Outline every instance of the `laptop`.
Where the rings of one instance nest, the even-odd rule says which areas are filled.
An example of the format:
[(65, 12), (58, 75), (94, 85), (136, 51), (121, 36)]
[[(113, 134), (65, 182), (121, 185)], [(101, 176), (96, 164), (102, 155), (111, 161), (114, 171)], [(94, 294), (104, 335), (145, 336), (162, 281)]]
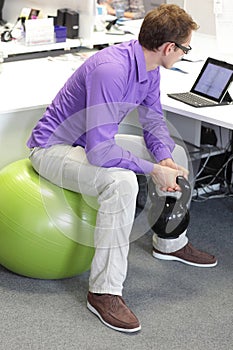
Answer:
[(194, 107), (202, 107), (217, 106), (222, 105), (231, 104), (233, 101), (228, 91), (230, 85), (233, 80), (233, 65), (226, 62), (215, 59), (209, 57), (204, 64), (194, 84), (189, 92), (173, 93), (166, 94), (172, 98), (178, 100)]

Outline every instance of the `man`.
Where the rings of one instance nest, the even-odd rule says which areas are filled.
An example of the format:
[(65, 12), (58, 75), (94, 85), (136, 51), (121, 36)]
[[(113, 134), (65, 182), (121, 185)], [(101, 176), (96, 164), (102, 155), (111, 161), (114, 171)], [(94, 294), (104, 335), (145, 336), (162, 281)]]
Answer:
[[(160, 100), (160, 66), (170, 68), (181, 56), (189, 51), (192, 31), (197, 29), (197, 25), (187, 13), (176, 5), (163, 5), (146, 14), (139, 35), (139, 39), (106, 48), (100, 51), (88, 59), (74, 73), (59, 92), (34, 129), (28, 143), (31, 150), (30, 158), (34, 167), (39, 174), (59, 186), (88, 195), (98, 197), (99, 207), (94, 235), (95, 251), (90, 273), (87, 306), (104, 324), (118, 331), (135, 332), (142, 329), (138, 319), (125, 304), (122, 298), (123, 283), (127, 274), (127, 262), (130, 234), (134, 219), (138, 186), (136, 174), (145, 174), (152, 177), (154, 183), (164, 191), (179, 191), (176, 179), (178, 175), (188, 177), (188, 170), (174, 162), (172, 152), (176, 150), (174, 142), (170, 137), (162, 112)], [(162, 259), (175, 260), (196, 266), (211, 267), (217, 264), (215, 257), (194, 248), (189, 242), (184, 232), (177, 238), (169, 240), (154, 236), (153, 241), (153, 257)], [(126, 115), (139, 106), (139, 119), (143, 129), (144, 141), (139, 137), (130, 142), (131, 138), (123, 135), (117, 135), (119, 125)]]

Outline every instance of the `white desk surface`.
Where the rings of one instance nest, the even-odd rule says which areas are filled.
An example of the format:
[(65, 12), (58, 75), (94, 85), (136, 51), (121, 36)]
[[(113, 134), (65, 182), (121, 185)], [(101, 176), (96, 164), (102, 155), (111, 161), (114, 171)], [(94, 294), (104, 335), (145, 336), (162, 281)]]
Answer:
[(2, 73), (0, 73), (0, 93), (1, 97), (0, 114), (2, 119), (4, 113), (13, 112), (25, 109), (31, 109), (48, 105), (51, 101), (55, 94), (64, 83), (68, 77), (72, 74), (74, 67), (72, 63), (67, 64), (67, 61), (51, 61), (47, 58), (40, 59), (36, 59), (5, 63), (3, 65)]
[[(228, 129), (233, 129), (233, 105), (196, 108), (175, 100), (168, 97), (166, 93), (189, 91), (198, 75), (202, 66), (204, 63), (207, 57), (211, 57), (229, 62), (229, 63), (233, 64), (233, 48), (229, 45), (226, 52), (221, 48), (219, 48), (216, 38), (210, 35), (200, 34), (198, 32), (193, 34), (193, 36), (191, 44), (192, 48), (191, 54), (184, 57), (184, 58), (196, 60), (202, 59), (202, 61), (196, 62), (178, 62), (175, 66), (183, 69), (189, 73), (187, 74), (176, 71), (162, 69), (161, 72), (162, 79), (161, 80), (161, 100), (163, 108), (166, 111), (172, 112), (186, 117), (224, 127)], [(233, 97), (233, 83), (230, 92)]]
[[(49, 104), (57, 92), (76, 68), (82, 64), (82, 57), (69, 55), (50, 59), (46, 58), (4, 63), (3, 70), (0, 74), (0, 94), (1, 98), (0, 111), (1, 119), (6, 113), (43, 107)], [(204, 62), (180, 62), (175, 64), (188, 72), (188, 74), (162, 69), (161, 92), (161, 99), (164, 110), (176, 113), (191, 118), (232, 129), (233, 129), (233, 105), (216, 107), (200, 108), (195, 108), (169, 98), (166, 94), (169, 92), (186, 91), (190, 89)], [(227, 57), (224, 54), (216, 54), (215, 41), (213, 38), (197, 35), (193, 37), (193, 54), (189, 58), (197, 56), (202, 51), (197, 49), (201, 43), (204, 47), (208, 47), (208, 55), (219, 58)], [(233, 55), (230, 54), (227, 58), (229, 62), (233, 62)], [(208, 56), (202, 55), (202, 59)]]
[(191, 88), (204, 62), (198, 62), (194, 63), (188, 62), (180, 62), (180, 64), (175, 65), (190, 73), (187, 74), (176, 71), (161, 69), (161, 99), (162, 105), (164, 110), (180, 115), (197, 120), (224, 127), (228, 129), (233, 129), (233, 105), (220, 106), (197, 108), (188, 105), (168, 97), (166, 93), (182, 92), (189, 91)]

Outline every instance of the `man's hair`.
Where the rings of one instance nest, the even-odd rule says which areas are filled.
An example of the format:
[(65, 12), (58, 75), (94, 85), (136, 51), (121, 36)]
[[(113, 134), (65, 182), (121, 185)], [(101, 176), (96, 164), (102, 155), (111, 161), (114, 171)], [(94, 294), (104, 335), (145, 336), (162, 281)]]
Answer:
[(144, 19), (140, 30), (138, 39), (140, 44), (145, 48), (149, 50), (154, 51), (160, 47), (163, 43), (168, 42), (175, 42), (181, 44), (185, 42), (190, 34), (193, 30), (197, 30), (199, 27), (196, 22), (194, 22), (191, 16), (178, 6), (173, 4), (163, 4), (147, 13)]

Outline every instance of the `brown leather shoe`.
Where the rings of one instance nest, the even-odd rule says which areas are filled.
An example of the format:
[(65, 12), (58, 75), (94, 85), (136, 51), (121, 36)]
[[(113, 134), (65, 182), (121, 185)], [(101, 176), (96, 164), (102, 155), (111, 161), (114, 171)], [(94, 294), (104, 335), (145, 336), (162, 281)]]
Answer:
[(140, 330), (141, 326), (137, 318), (133, 313), (126, 305), (124, 301), (121, 296), (108, 294), (97, 294), (89, 292), (87, 298), (87, 308), (96, 315), (97, 315), (102, 322), (107, 326), (115, 330), (125, 332), (136, 332)]
[(176, 251), (171, 253), (164, 253), (159, 251), (154, 248), (153, 249), (153, 257), (164, 260), (173, 260), (182, 262), (189, 265), (200, 267), (213, 267), (217, 265), (217, 260), (214, 256), (202, 251), (198, 250), (191, 245), (191, 243), (187, 243), (184, 247), (179, 250)]

